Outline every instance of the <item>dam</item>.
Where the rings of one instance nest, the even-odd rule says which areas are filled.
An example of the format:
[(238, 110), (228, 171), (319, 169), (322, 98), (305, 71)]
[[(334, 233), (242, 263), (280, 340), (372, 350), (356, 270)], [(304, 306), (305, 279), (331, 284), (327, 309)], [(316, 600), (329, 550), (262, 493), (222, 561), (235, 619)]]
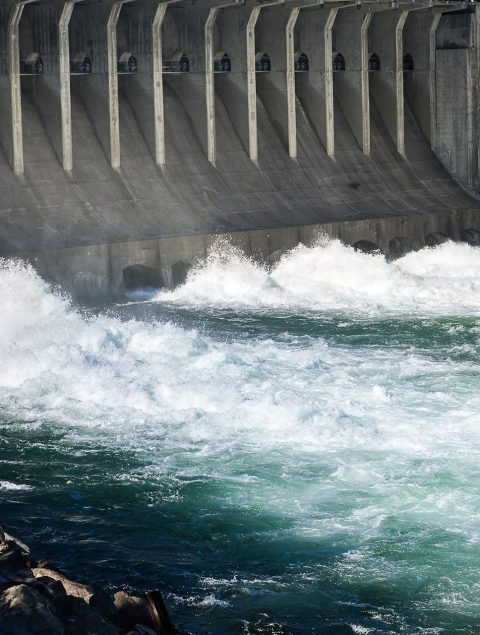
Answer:
[[(40, 632), (56, 635), (140, 635), (171, 632), (143, 610), (126, 617), (120, 609), (161, 593), (177, 632), (214, 635), (477, 635), (480, 630), (480, 349), (479, 5), (472, 1), (406, 0), (0, 0), (0, 634)], [(3, 528), (33, 549), (5, 551)]]
[(478, 88), (479, 15), (475, 3), (452, 1), (219, 0), (3, 0), (0, 9), (0, 256), (26, 258), (46, 280), (59, 283), (77, 299), (114, 298), (126, 288), (145, 285), (170, 288), (183, 281), (190, 266), (222, 235), (258, 261), (269, 263), (299, 243), (310, 244), (320, 232), (365, 250), (379, 250), (390, 257), (449, 239), (480, 243)]

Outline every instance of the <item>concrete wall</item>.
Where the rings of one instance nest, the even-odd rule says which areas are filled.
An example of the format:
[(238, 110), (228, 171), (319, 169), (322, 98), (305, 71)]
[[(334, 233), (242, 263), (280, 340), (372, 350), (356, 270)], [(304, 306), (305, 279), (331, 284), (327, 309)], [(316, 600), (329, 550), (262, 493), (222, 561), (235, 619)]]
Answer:
[(345, 71), (334, 73), (334, 85), (335, 95), (338, 106), (342, 111), (351, 129), (358, 147), (362, 149), (363, 137), (362, 107), (361, 48), (361, 27), (364, 15), (361, 11), (354, 8), (340, 10), (335, 22), (333, 44), (334, 56), (338, 53), (342, 54), (345, 59)]
[(478, 188), (478, 122), (477, 103), (478, 67), (477, 50), (474, 44), (477, 24), (473, 13), (444, 14), (437, 30), (435, 67), (436, 67), (435, 87), (436, 93), (436, 151), (439, 157), (450, 173), (461, 182), (472, 188)]
[[(197, 236), (188, 236), (71, 248), (63, 250), (19, 254), (22, 258), (31, 263), (45, 280), (58, 284), (78, 302), (95, 303), (124, 298), (125, 290), (123, 271), (128, 267), (143, 265), (155, 271), (164, 287), (171, 288), (183, 282), (188, 269), (207, 256), (210, 249), (219, 242), (219, 235), (206, 234)], [(351, 245), (366, 241), (372, 243), (388, 257), (402, 256), (402, 249), (411, 250), (448, 239), (457, 240), (465, 239), (465, 229), (472, 230), (474, 235), (480, 236), (480, 219), (477, 213), (467, 211), (460, 213), (443, 212), (421, 215), (398, 216), (391, 218), (373, 218), (362, 220), (235, 232), (221, 236), (222, 244), (228, 243), (237, 247), (249, 257), (264, 265), (274, 265), (282, 254), (300, 244), (314, 245), (321, 236), (327, 236)]]
[[(445, 15), (439, 24), (436, 43), (435, 110), (438, 161), (430, 148), (430, 82), (429, 31), (432, 12), (413, 10), (405, 25), (403, 43), (416, 61), (415, 72), (404, 82), (407, 110), (405, 119), (406, 159), (395, 149), (394, 96), (394, 26), (399, 14), (385, 2), (365, 3), (359, 8), (340, 8), (333, 30), (333, 49), (344, 53), (347, 71), (334, 75), (334, 157), (326, 154), (326, 87), (324, 30), (331, 3), (301, 10), (295, 30), (295, 48), (309, 56), (310, 72), (296, 75), (297, 158), (289, 158), (287, 143), (286, 56), (285, 26), (292, 8), (300, 3), (289, 0), (283, 5), (262, 7), (255, 33), (257, 50), (265, 50), (272, 59), (272, 73), (257, 76), (258, 165), (249, 160), (246, 58), (246, 23), (256, 0), (219, 10), (214, 33), (215, 50), (225, 50), (232, 58), (232, 73), (214, 76), (217, 159), (214, 166), (207, 159), (204, 28), (209, 9), (224, 4), (219, 0), (183, 1), (168, 7), (162, 34), (163, 54), (166, 60), (178, 49), (190, 56), (190, 74), (163, 74), (166, 164), (160, 167), (155, 160), (155, 118), (153, 104), (152, 20), (158, 4), (155, 0), (134, 1), (122, 7), (117, 28), (117, 56), (128, 49), (138, 58), (138, 73), (119, 76), (120, 167), (112, 170), (106, 25), (114, 0), (88, 1), (75, 5), (69, 29), (71, 57), (83, 50), (92, 58), (93, 74), (71, 77), (73, 169), (65, 171), (62, 165), (58, 22), (65, 0), (42, 1), (26, 6), (19, 26), (20, 58), (37, 49), (44, 61), (44, 75), (21, 78), (24, 170), (14, 175), (12, 147), (13, 132), (8, 53), (8, 24), (15, 2), (6, 0), (0, 4), (0, 255), (7, 255), (131, 241), (157, 241), (167, 237), (193, 236), (294, 227), (437, 212), (459, 213), (478, 208), (477, 200), (469, 196), (446, 171), (474, 189), (478, 182), (476, 118), (476, 15), (473, 11)], [(382, 71), (371, 78), (371, 155), (366, 157), (361, 148), (361, 112), (359, 32), (363, 18), (370, 9), (376, 11), (370, 27), (370, 49), (381, 55)], [(465, 72), (455, 71), (461, 61)], [(458, 114), (452, 123), (451, 108)]]

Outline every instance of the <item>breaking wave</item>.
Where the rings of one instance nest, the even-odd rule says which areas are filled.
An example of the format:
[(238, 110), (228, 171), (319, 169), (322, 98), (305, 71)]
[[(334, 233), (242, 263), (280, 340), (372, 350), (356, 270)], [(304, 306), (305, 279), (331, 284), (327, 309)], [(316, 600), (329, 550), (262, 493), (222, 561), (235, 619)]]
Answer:
[(212, 251), (207, 259), (191, 270), (184, 285), (170, 292), (161, 292), (156, 299), (189, 305), (219, 307), (224, 306), (253, 309), (283, 309), (319, 311), (343, 311), (373, 315), (381, 312), (443, 314), (480, 314), (480, 249), (464, 244), (449, 242), (435, 248), (427, 248), (411, 253), (393, 262), (387, 262), (382, 254), (364, 254), (336, 240), (324, 240), (311, 247), (301, 245), (284, 255), (271, 270), (253, 262), (232, 247), (222, 246)]
[[(253, 632), (272, 632), (274, 622), (283, 634), (291, 632), (282, 620), (285, 607), (294, 612), (299, 632), (313, 632), (320, 601), (322, 614), (344, 619), (353, 633), (434, 633), (440, 611), (444, 632), (455, 633), (458, 624), (477, 624), (480, 505), (480, 419), (479, 374), (480, 250), (452, 243), (416, 252), (390, 264), (382, 256), (362, 254), (335, 241), (292, 250), (271, 270), (254, 264), (234, 250), (219, 250), (191, 271), (183, 287), (159, 294), (154, 302), (114, 308), (100, 315), (82, 312), (23, 264), (5, 260), (0, 267), (0, 430), (7, 459), (0, 458), (0, 488), (9, 496), (31, 497), (36, 510), (45, 489), (42, 511), (50, 506), (52, 477), (81, 507), (81, 522), (88, 522), (90, 506), (115, 508), (113, 533), (122, 531), (122, 516), (143, 527), (158, 506), (162, 522), (147, 536), (160, 550), (172, 526), (171, 553), (177, 553), (178, 515), (194, 520), (182, 523), (181, 567), (163, 565), (181, 614), (189, 611), (192, 625), (200, 612), (215, 633), (239, 632), (231, 615), (243, 614)], [(54, 476), (46, 457), (50, 443), (58, 452)], [(181, 326), (185, 311), (196, 316), (196, 328)], [(108, 577), (119, 568), (124, 583), (124, 569), (113, 561), (105, 565)], [(229, 553), (229, 571), (221, 570), (218, 553)], [(109, 471), (96, 461), (103, 454), (114, 457)], [(90, 531), (108, 533), (109, 515)], [(216, 308), (229, 329), (219, 319), (203, 329)], [(124, 548), (127, 554), (132, 526), (126, 526)], [(273, 330), (269, 315), (275, 314), (282, 328)], [(82, 457), (90, 457), (77, 472), (71, 468)], [(322, 321), (323, 313), (338, 313), (338, 319)], [(112, 503), (108, 498), (121, 484), (120, 494)], [(61, 531), (73, 531), (69, 515)], [(252, 314), (262, 327), (255, 331)], [(142, 499), (141, 484), (149, 491)], [(295, 321), (301, 311), (309, 316)]]

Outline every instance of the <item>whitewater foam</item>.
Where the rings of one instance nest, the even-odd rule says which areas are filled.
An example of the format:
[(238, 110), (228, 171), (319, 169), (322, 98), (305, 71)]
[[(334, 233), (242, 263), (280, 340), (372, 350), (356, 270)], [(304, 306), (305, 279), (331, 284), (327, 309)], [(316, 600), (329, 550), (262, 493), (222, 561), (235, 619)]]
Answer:
[(192, 306), (227, 307), (255, 309), (283, 309), (317, 311), (342, 311), (358, 314), (376, 315), (390, 313), (441, 315), (480, 315), (480, 250), (465, 244), (449, 242), (434, 249), (427, 248), (411, 253), (393, 262), (387, 262), (382, 254), (368, 254), (356, 251), (336, 240), (323, 240), (311, 247), (301, 245), (284, 255), (272, 270), (251, 261), (234, 248), (223, 245), (213, 249), (206, 260), (190, 271), (185, 284), (173, 291), (161, 291), (155, 299), (160, 302), (172, 302)]
[[(399, 592), (421, 577), (431, 591), (428, 607), (438, 607), (437, 597), (452, 605), (455, 592), (461, 591), (460, 610), (474, 597), (480, 511), (478, 464), (480, 441), (480, 399), (478, 387), (480, 251), (454, 243), (412, 254), (392, 264), (332, 242), (290, 251), (271, 272), (235, 253), (216, 253), (192, 271), (184, 287), (157, 295), (150, 320), (130, 319), (136, 307), (119, 307), (104, 315), (83, 314), (58, 292), (53, 292), (29, 267), (5, 261), (0, 268), (0, 364), (0, 426), (6, 444), (10, 433), (38, 434), (40, 447), (51, 432), (56, 449), (74, 462), (103, 447), (119, 456), (136, 456), (132, 464), (121, 460), (111, 481), (137, 493), (147, 483), (143, 511), (162, 505), (181, 506), (211, 486), (219, 519), (234, 513), (247, 526), (252, 518), (252, 544), (257, 540), (256, 520), (266, 518), (262, 539), (307, 549), (310, 544), (345, 546), (324, 569), (303, 562), (294, 573), (241, 575), (202, 569), (197, 579), (224, 580), (229, 596), (219, 583), (211, 595), (200, 581), (198, 592), (186, 593), (181, 601), (209, 610), (235, 610), (237, 600), (231, 589), (260, 585), (276, 592), (284, 586), (303, 588), (321, 575), (333, 577), (354, 592), (379, 580)], [(192, 307), (198, 328), (186, 328), (170, 321), (178, 305)], [(447, 535), (456, 545), (455, 557), (441, 559), (438, 545)], [(200, 326), (214, 311), (228, 322), (227, 329)], [(83, 491), (66, 464), (66, 492)], [(36, 482), (18, 475), (19, 466), (0, 483)], [(270, 329), (269, 315), (287, 317), (278, 331)], [(294, 320), (301, 311), (309, 312), (306, 331)], [(404, 554), (384, 554), (400, 541)], [(398, 614), (388, 617), (382, 607), (382, 619), (398, 624)], [(283, 529), (270, 520), (279, 518), (288, 520)], [(251, 549), (241, 535), (238, 548)], [(340, 315), (323, 323), (323, 313)], [(350, 622), (360, 629), (369, 627), (356, 619)], [(459, 568), (468, 564), (467, 582)], [(161, 313), (167, 303), (170, 322)], [(255, 331), (253, 314), (262, 326)]]

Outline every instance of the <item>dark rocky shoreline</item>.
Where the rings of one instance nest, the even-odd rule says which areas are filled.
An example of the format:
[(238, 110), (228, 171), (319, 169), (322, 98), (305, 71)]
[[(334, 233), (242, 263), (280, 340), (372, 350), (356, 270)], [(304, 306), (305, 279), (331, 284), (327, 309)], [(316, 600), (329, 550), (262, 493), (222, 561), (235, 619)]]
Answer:
[(174, 635), (180, 632), (172, 625), (160, 591), (152, 591), (142, 596), (135, 596), (119, 591), (112, 596), (103, 589), (73, 581), (44, 560), (36, 561), (32, 556), (29, 547), (0, 528), (0, 634), (6, 635)]

